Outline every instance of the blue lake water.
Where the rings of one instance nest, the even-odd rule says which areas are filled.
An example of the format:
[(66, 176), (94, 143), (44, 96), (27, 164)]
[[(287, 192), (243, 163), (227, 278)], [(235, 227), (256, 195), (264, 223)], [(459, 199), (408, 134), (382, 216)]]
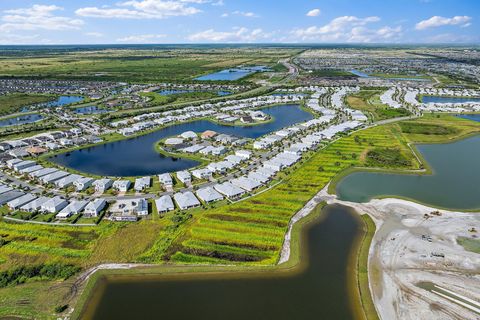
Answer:
[(231, 92), (227, 91), (220, 90), (216, 91), (203, 90), (177, 89), (171, 89), (169, 90), (164, 90), (158, 91), (159, 94), (165, 96), (179, 94), (185, 93), (202, 92), (217, 92), (215, 93), (219, 96), (224, 96), (232, 94)]
[(78, 150), (58, 155), (50, 159), (57, 164), (84, 172), (104, 176), (138, 176), (151, 175), (188, 169), (197, 166), (199, 162), (188, 159), (168, 157), (158, 153), (154, 149), (155, 142), (165, 138), (178, 135), (186, 131), (202, 132), (208, 130), (213, 130), (217, 132), (254, 139), (285, 127), (309, 120), (313, 118), (311, 114), (301, 109), (299, 105), (281, 105), (262, 109), (275, 119), (271, 122), (254, 126), (229, 126), (217, 124), (206, 120), (200, 120), (182, 124), (169, 126), (145, 135), (128, 139)]
[(100, 108), (96, 106), (86, 106), (84, 107), (76, 108), (75, 111), (75, 113), (87, 115), (92, 114), (98, 114), (110, 112), (108, 110)]
[(60, 96), (55, 100), (48, 102), (40, 104), (39, 106), (50, 107), (59, 107), (82, 101), (84, 98), (81, 96)]
[(29, 115), (25, 115), (7, 119), (3, 120), (0, 120), (0, 127), (5, 127), (19, 125), (27, 124), (36, 122), (41, 120), (44, 118), (39, 114), (31, 114)]
[(480, 102), (480, 98), (473, 98), (453, 97), (432, 96), (423, 96), (422, 98), (422, 102), (425, 103), (431, 103), (429, 102), (436, 103), (459, 103), (476, 102)]
[(371, 77), (367, 74), (358, 70), (353, 69), (349, 71), (351, 73), (359, 77), (364, 78), (369, 78)]
[(238, 80), (249, 75), (253, 73), (266, 71), (270, 70), (264, 66), (256, 66), (254, 67), (234, 68), (228, 69), (202, 76), (195, 78), (195, 80), (208, 81), (233, 81)]
[(457, 115), (457, 117), (474, 121), (479, 122), (480, 122), (480, 114), (459, 114), (461, 115)]

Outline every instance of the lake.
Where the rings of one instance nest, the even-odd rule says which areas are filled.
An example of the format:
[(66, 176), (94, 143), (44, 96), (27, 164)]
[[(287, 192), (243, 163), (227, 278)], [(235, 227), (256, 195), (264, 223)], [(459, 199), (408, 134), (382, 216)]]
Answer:
[(92, 290), (92, 295), (81, 318), (88, 319), (185, 319), (214, 320), (218, 319), (241, 320), (341, 319), (343, 320), (354, 319), (354, 312), (349, 298), (348, 281), (353, 280), (346, 274), (354, 272), (354, 267), (348, 267), (350, 254), (355, 254), (354, 244), (362, 234), (362, 223), (350, 208), (338, 205), (331, 205), (323, 209), (322, 217), (315, 220), (302, 230), (301, 249), (301, 267), (291, 271), (199, 273), (154, 276), (150, 275), (103, 277)]
[(159, 94), (164, 96), (173, 95), (186, 93), (203, 92), (214, 92), (219, 96), (224, 96), (232, 94), (231, 92), (227, 91), (218, 90), (218, 91), (201, 90), (179, 89), (166, 89), (168, 90), (163, 90), (156, 92), (159, 93)]
[(457, 117), (474, 121), (479, 122), (480, 122), (480, 114), (458, 114)]
[(188, 169), (197, 166), (199, 162), (189, 159), (169, 157), (158, 153), (154, 149), (155, 143), (164, 138), (178, 135), (186, 131), (202, 132), (208, 130), (253, 139), (294, 124), (307, 121), (313, 118), (312, 114), (301, 109), (299, 105), (282, 105), (264, 108), (261, 110), (274, 118), (272, 122), (251, 126), (231, 126), (218, 124), (205, 120), (199, 120), (187, 123), (169, 126), (145, 135), (64, 153), (49, 159), (62, 166), (67, 167), (83, 172), (103, 176), (138, 176), (151, 175)]
[(461, 103), (476, 102), (480, 102), (480, 98), (475, 98), (455, 97), (434, 96), (423, 96), (421, 102), (424, 103)]
[(222, 70), (221, 71), (209, 74), (195, 78), (194, 80), (207, 81), (233, 81), (238, 80), (249, 75), (253, 73), (259, 72), (268, 71), (269, 69), (263, 66), (254, 66), (256, 67), (251, 67), (233, 68)]
[(84, 106), (86, 107), (82, 107), (76, 108), (74, 112), (78, 114), (88, 115), (91, 114), (98, 114), (110, 112), (109, 110), (103, 109), (96, 106)]
[(16, 117), (0, 120), (0, 127), (5, 127), (33, 123), (39, 121), (43, 119), (43, 116), (39, 114), (30, 114), (28, 115), (24, 115)]
[(433, 169), (434, 175), (414, 175), (360, 172), (353, 173), (347, 176), (338, 183), (336, 191), (340, 199), (355, 202), (366, 202), (373, 198), (381, 196), (401, 196), (433, 206), (455, 209), (480, 209), (479, 187), (480, 183), (480, 136), (475, 136), (460, 141), (444, 144), (432, 144), (418, 145), (417, 148)]

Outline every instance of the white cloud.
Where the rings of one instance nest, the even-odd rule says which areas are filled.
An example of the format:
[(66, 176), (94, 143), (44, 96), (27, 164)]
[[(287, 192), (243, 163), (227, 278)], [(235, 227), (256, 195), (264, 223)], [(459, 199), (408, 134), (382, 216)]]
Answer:
[(393, 42), (398, 40), (402, 34), (402, 27), (398, 26), (394, 28), (386, 26), (377, 29), (373, 28), (368, 28), (367, 25), (381, 21), (379, 17), (373, 16), (364, 18), (360, 18), (353, 16), (342, 16), (331, 20), (328, 24), (321, 26), (313, 26), (306, 28), (294, 29), (291, 33), (294, 42), (303, 41), (334, 42)]
[(80, 8), (75, 11), (77, 15), (86, 17), (105, 18), (141, 19), (161, 19), (176, 16), (187, 16), (199, 13), (201, 10), (195, 7), (190, 6), (191, 3), (198, 4), (206, 3), (209, 1), (199, 0), (145, 0), (141, 1), (133, 0), (134, 1), (129, 1), (117, 3), (116, 7), (90, 7)]
[(432, 17), (426, 20), (421, 21), (417, 23), (415, 28), (418, 30), (423, 30), (429, 28), (433, 28), (442, 26), (453, 25), (461, 25), (465, 27), (470, 25), (469, 20), (470, 22), (472, 18), (468, 16), (455, 16), (451, 18), (449, 18), (438, 16), (432, 16)]
[(229, 15), (234, 15), (246, 17), (251, 18), (256, 18), (260, 17), (259, 15), (252, 12), (248, 12), (240, 11), (237, 10), (230, 13), (224, 13), (220, 16), (224, 18), (231, 16)]
[(313, 9), (309, 11), (306, 15), (306, 16), (313, 17), (319, 16), (321, 14), (321, 10), (317, 8), (315, 9)]
[(104, 34), (99, 32), (87, 32), (83, 34), (90, 37), (94, 37), (99, 38), (104, 36)]
[(230, 31), (215, 31), (214, 29), (210, 29), (197, 33), (188, 36), (187, 40), (194, 42), (256, 42), (262, 40), (267, 40), (271, 37), (272, 33), (265, 33), (262, 29), (258, 29), (250, 30), (244, 27), (238, 27)]
[(2, 24), (0, 24), (0, 32), (10, 32), (16, 30), (59, 30), (78, 29), (83, 25), (83, 21), (79, 19), (74, 19), (67, 17), (57, 16), (53, 13), (64, 9), (54, 5), (33, 5), (31, 8), (25, 8), (13, 9), (4, 11), (6, 14), (1, 17)]
[(166, 37), (166, 35), (164, 34), (144, 34), (142, 35), (132, 35), (124, 37), (117, 39), (117, 42), (132, 43), (154, 43), (161, 39)]

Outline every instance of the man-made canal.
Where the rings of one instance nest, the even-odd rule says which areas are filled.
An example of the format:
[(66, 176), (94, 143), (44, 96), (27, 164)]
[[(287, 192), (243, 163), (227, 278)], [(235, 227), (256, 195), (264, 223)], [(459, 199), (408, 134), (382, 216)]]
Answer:
[(375, 197), (388, 196), (398, 196), (407, 198), (434, 206), (455, 209), (480, 209), (479, 187), (480, 183), (480, 136), (475, 136), (459, 141), (446, 144), (432, 144), (418, 145), (417, 148), (434, 171), (432, 175), (417, 175), (358, 172), (348, 175), (337, 184), (337, 194), (340, 199), (355, 202), (366, 202)]
[(421, 102), (424, 103), (463, 103), (476, 102), (480, 102), (480, 98), (458, 97), (454, 97), (434, 96), (423, 96)]
[(254, 139), (282, 128), (312, 119), (312, 114), (303, 110), (297, 105), (281, 105), (262, 109), (266, 113), (273, 117), (273, 121), (263, 124), (251, 126), (230, 126), (217, 124), (206, 120), (200, 120), (177, 125), (169, 126), (151, 133), (133, 138), (109, 143), (58, 155), (50, 159), (52, 161), (60, 165), (78, 170), (82, 172), (104, 176), (136, 176), (151, 175), (188, 169), (198, 165), (197, 161), (182, 158), (178, 159), (160, 154), (154, 150), (155, 143), (164, 138), (178, 135), (186, 131), (202, 132), (208, 130), (213, 130), (217, 132)]
[(349, 290), (349, 281), (354, 279), (348, 275), (355, 271), (355, 267), (349, 267), (349, 259), (356, 249), (355, 243), (363, 233), (362, 223), (349, 208), (338, 205), (324, 207), (321, 218), (315, 220), (302, 230), (302, 243), (301, 266), (292, 271), (280, 271), (216, 273), (198, 273), (150, 276), (146, 275), (113, 277), (100, 280), (92, 291), (92, 295), (87, 303), (82, 318), (87, 319), (190, 319), (269, 320), (340, 319), (345, 320), (354, 319)]

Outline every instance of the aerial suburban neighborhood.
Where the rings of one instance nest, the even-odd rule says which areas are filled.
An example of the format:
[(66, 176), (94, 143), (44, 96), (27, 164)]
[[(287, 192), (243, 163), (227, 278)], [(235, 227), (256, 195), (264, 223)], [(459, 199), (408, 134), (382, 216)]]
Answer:
[(377, 0), (321, 2), (316, 9), (303, 1), (259, 2), (192, 0), (79, 1), (61, 4), (49, 0), (36, 3), (0, 3), (0, 319), (250, 319), (396, 319), (480, 319), (480, 194), (480, 52), (477, 23), (480, 6), (472, 1), (381, 1)]

